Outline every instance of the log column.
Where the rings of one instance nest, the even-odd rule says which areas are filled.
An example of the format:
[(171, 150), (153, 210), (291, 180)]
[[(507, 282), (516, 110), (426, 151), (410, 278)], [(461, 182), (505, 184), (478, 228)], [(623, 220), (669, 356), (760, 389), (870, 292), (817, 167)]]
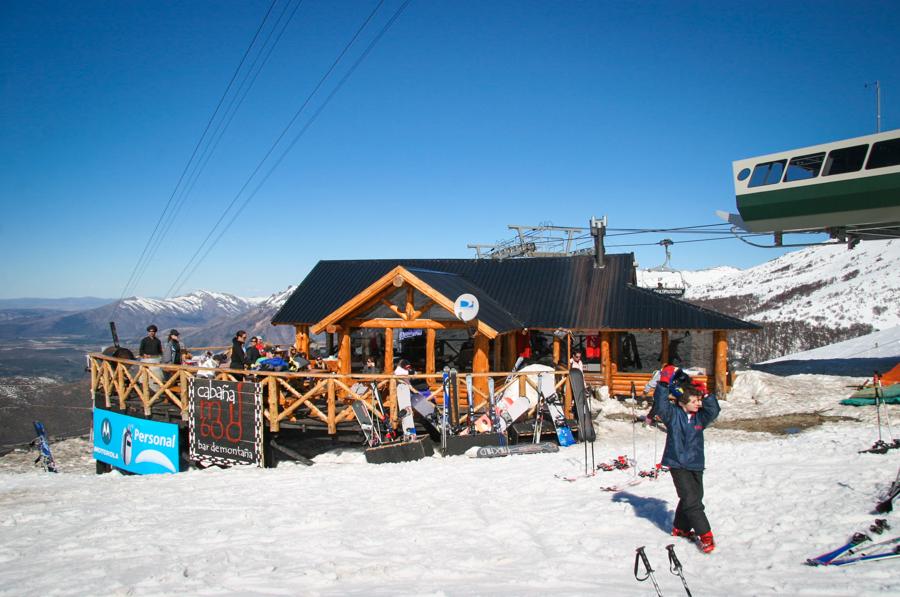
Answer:
[(561, 342), (560, 338), (555, 335), (553, 337), (552, 355), (554, 367), (555, 368), (560, 364), (561, 350)]
[(389, 328), (385, 328), (384, 331), (385, 334), (384, 339), (384, 349), (385, 353), (384, 358), (384, 374), (392, 374), (394, 370), (393, 361), (393, 329)]
[(605, 331), (600, 333), (601, 365), (604, 379), (604, 383), (609, 389), (611, 395), (612, 393), (612, 367), (610, 349), (610, 338), (611, 334)]
[(339, 360), (339, 372), (343, 374), (350, 374), (351, 370), (351, 360), (352, 356), (351, 351), (351, 330), (348, 326), (340, 330), (339, 336), (340, 340), (338, 360)]
[(610, 340), (610, 360), (615, 366), (617, 372), (620, 361), (621, 334), (618, 332), (612, 332)]
[(426, 337), (426, 373), (430, 374), (435, 372), (435, 346), (436, 330), (430, 328), (425, 331)]
[(505, 348), (505, 355), (504, 368), (511, 371), (515, 364), (517, 358), (516, 345), (516, 335), (518, 332), (513, 331), (504, 336), (503, 341)]
[(295, 325), (295, 338), (294, 347), (298, 352), (302, 352), (308, 356), (309, 356), (309, 345), (310, 341), (309, 336), (309, 325)]
[[(476, 332), (474, 339), (474, 350), (472, 366), (473, 373), (485, 373), (489, 372), (489, 339), (482, 333)], [(476, 377), (473, 381), (473, 385), (486, 396), (487, 390), (487, 381), (486, 377)]]
[(726, 380), (727, 372), (727, 331), (713, 331), (714, 370), (713, 390), (722, 398), (727, 390)]

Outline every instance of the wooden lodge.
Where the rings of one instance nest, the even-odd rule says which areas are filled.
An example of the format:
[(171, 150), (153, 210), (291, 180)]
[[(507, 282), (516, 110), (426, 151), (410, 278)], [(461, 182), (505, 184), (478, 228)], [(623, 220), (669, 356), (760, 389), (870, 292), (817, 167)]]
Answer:
[[(336, 354), (335, 370), (343, 375), (359, 372), (367, 357), (373, 357), (386, 375), (392, 373), (397, 359), (406, 358), (419, 373), (434, 374), (447, 365), (478, 375), (511, 370), (519, 355), (565, 369), (574, 350), (584, 354), (587, 381), (608, 386), (612, 393), (626, 393), (633, 382), (642, 387), (661, 363), (671, 362), (705, 368), (712, 388), (726, 389), (728, 331), (759, 329), (756, 325), (637, 286), (633, 254), (607, 255), (600, 265), (592, 255), (506, 260), (470, 259), (428, 259), (320, 261), (271, 320), (274, 325), (293, 325), (296, 331), (296, 349), (309, 353), (310, 335), (325, 333), (329, 354)], [(452, 313), (455, 299), (466, 292), (478, 297), (480, 309), (477, 319), (466, 325)], [(690, 355), (684, 354), (686, 339), (692, 345)], [(639, 345), (644, 347), (644, 359), (637, 354)]]
[[(521, 396), (532, 381), (526, 373), (511, 373), (518, 358), (553, 366), (554, 386), (571, 414), (572, 396), (568, 376), (569, 357), (577, 350), (583, 353), (585, 377), (590, 384), (607, 386), (612, 394), (627, 394), (634, 383), (639, 392), (662, 362), (706, 368), (709, 384), (719, 391), (726, 388), (728, 331), (758, 329), (755, 325), (637, 286), (632, 254), (608, 255), (600, 266), (591, 255), (503, 260), (457, 259), (320, 261), (274, 317), (273, 325), (294, 325), (297, 349), (309, 353), (311, 336), (324, 334), (330, 357), (317, 361), (328, 366), (304, 372), (252, 371), (140, 362), (99, 353), (89, 354), (92, 398), (97, 407), (134, 416), (178, 423), (183, 429), (192, 415), (188, 389), (200, 378), (224, 381), (249, 381), (258, 390), (265, 446), (275, 446), (285, 432), (358, 441), (360, 436), (352, 405), (360, 400), (373, 410), (379, 401), (396, 429), (398, 422), (396, 362), (405, 358), (415, 371), (406, 377), (420, 393), (442, 394), (442, 368), (453, 367), (460, 373), (453, 391), (460, 401), (450, 406), (457, 423), (465, 423), (465, 406), (471, 396), (475, 412), (487, 412), (492, 384), (496, 395), (515, 384)], [(477, 318), (465, 324), (454, 315), (454, 299), (466, 293), (476, 296), (480, 305)], [(361, 370), (370, 356), (377, 364), (377, 372)]]

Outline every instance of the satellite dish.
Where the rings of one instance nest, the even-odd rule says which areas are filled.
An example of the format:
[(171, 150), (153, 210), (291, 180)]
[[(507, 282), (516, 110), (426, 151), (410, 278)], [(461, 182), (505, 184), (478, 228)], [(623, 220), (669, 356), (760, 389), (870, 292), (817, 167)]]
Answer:
[(462, 321), (467, 322), (475, 319), (478, 313), (479, 307), (478, 299), (472, 294), (467, 293), (459, 296), (454, 303), (454, 314)]

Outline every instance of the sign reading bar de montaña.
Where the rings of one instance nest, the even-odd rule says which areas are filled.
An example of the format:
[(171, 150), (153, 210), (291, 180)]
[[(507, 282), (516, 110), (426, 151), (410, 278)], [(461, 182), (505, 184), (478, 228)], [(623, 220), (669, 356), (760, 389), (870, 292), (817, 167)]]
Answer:
[(191, 378), (189, 382), (190, 442), (190, 460), (224, 465), (247, 464), (262, 466), (262, 393), (260, 384), (209, 379)]

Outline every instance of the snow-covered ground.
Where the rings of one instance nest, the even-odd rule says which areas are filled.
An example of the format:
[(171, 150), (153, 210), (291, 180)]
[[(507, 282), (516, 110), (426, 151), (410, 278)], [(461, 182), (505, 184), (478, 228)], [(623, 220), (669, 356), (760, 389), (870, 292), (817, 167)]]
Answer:
[[(711, 428), (706, 434), (705, 502), (719, 548), (709, 556), (668, 535), (677, 498), (668, 475), (609, 493), (601, 488), (632, 480), (632, 471), (603, 472), (568, 484), (554, 476), (582, 472), (585, 454), (581, 444), (550, 454), (482, 460), (459, 457), (380, 466), (366, 464), (361, 450), (349, 449), (321, 454), (312, 468), (285, 464), (275, 469), (196, 470), (173, 476), (95, 476), (86, 440), (70, 440), (53, 445), (63, 472), (54, 476), (33, 470), (29, 453), (11, 454), (0, 460), (0, 595), (229, 595), (652, 595), (653, 587), (633, 579), (634, 548), (644, 545), (665, 595), (684, 594), (679, 580), (668, 572), (665, 545), (674, 543), (694, 595), (900, 595), (900, 559), (836, 568), (809, 568), (803, 560), (843, 543), (852, 532), (871, 523), (876, 495), (892, 481), (900, 464), (900, 450), (881, 455), (856, 453), (876, 440), (874, 409), (838, 406), (858, 379), (809, 376), (781, 378), (758, 372), (743, 372), (723, 409), (722, 421), (787, 413), (824, 411), (858, 418), (784, 436)], [(629, 407), (607, 400), (598, 421), (597, 463), (622, 455), (636, 456), (639, 468), (650, 468), (663, 451), (663, 432), (604, 418)], [(888, 514), (894, 536), (900, 528), (900, 518)], [(900, 425), (900, 407), (891, 407), (892, 420)]]
[(771, 363), (796, 360), (801, 361), (837, 359), (868, 359), (896, 357), (900, 363), (900, 325), (895, 327), (815, 349), (783, 356), (764, 363)]

